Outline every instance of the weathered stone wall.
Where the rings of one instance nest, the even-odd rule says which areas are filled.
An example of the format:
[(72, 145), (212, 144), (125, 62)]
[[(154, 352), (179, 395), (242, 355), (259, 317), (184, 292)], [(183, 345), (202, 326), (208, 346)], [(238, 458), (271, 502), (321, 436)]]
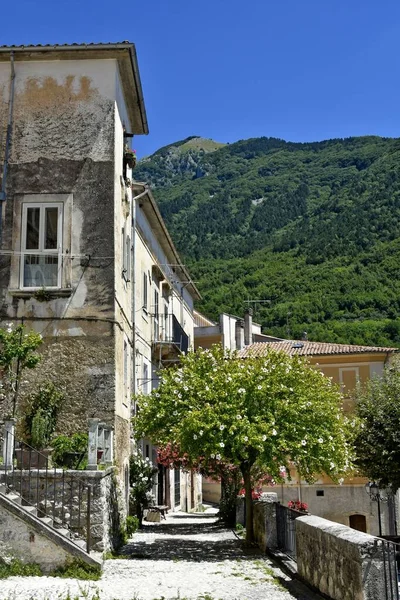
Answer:
[[(43, 335), (42, 361), (36, 369), (25, 372), (19, 392), (19, 408), (23, 407), (23, 398), (45, 380), (55, 381), (65, 394), (57, 425), (57, 433), (69, 433), (87, 430), (87, 417), (95, 417), (115, 427), (115, 455), (123, 483), (123, 471), (129, 451), (130, 393), (122, 410), (121, 395), (123, 334), (129, 339), (133, 336), (130, 326), (116, 309), (116, 280), (121, 278), (121, 232), (123, 216), (121, 192), (123, 125), (132, 130), (129, 123), (121, 121), (120, 114), (124, 114), (124, 98), (117, 96), (118, 67), (115, 60), (65, 60), (31, 61), (15, 61), (15, 97), (10, 158), (2, 240), (2, 248), (15, 253), (0, 257), (0, 325), (23, 322)], [(63, 204), (62, 265), (62, 291), (53, 290), (49, 300), (39, 301), (35, 294), (19, 289), (22, 204), (28, 202), (61, 202)], [(0, 63), (0, 116), (7, 113), (10, 70), (9, 63)], [(124, 308), (131, 306), (130, 291), (126, 287), (121, 290)], [(0, 422), (11, 411), (0, 398)], [(0, 143), (3, 148), (4, 137), (0, 133)], [(116, 156), (116, 138), (119, 150)]]
[[(387, 564), (384, 560), (381, 543), (378, 539), (366, 534), (353, 530), (348, 527), (315, 516), (307, 516), (296, 519), (297, 554), (298, 574), (302, 579), (316, 588), (321, 592), (334, 600), (379, 600), (386, 598), (384, 569)], [(393, 585), (397, 587), (397, 571), (392, 563)]]
[(260, 501), (253, 502), (253, 521), (255, 541), (264, 552), (267, 548), (271, 550), (277, 548), (277, 525), (276, 514), (277, 496), (274, 492), (267, 495), (269, 496)]
[(104, 551), (113, 550), (118, 547), (121, 526), (124, 512), (121, 507), (122, 498), (115, 475), (116, 469), (111, 467), (104, 471), (78, 471), (48, 470), (47, 475), (45, 470), (26, 472), (15, 472), (7, 477), (8, 483), (31, 504), (37, 506), (39, 516), (47, 515), (55, 520), (57, 526), (61, 526), (60, 521), (79, 537), (86, 539), (87, 527), (88, 486), (91, 486), (90, 530), (91, 534), (91, 549), (97, 551)]

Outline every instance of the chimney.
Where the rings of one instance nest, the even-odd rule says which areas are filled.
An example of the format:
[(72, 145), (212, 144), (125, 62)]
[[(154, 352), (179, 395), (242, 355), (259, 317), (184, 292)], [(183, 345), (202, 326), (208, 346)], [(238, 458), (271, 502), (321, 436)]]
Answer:
[(238, 319), (235, 324), (235, 334), (236, 348), (237, 350), (241, 350), (244, 346), (244, 321), (240, 319)]
[(245, 313), (244, 324), (244, 342), (246, 346), (252, 344), (253, 342), (252, 321), (253, 310), (250, 308), (248, 308)]

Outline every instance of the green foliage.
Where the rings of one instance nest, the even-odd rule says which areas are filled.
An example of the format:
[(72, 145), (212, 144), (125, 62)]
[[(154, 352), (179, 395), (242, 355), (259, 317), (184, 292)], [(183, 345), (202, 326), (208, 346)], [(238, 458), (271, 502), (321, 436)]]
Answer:
[(6, 410), (9, 414), (7, 416), (15, 415), (18, 390), (20, 381), (25, 369), (34, 369), (39, 362), (41, 357), (36, 351), (42, 342), (42, 336), (34, 331), (27, 332), (23, 325), (15, 326), (10, 322), (5, 330), (0, 328), (0, 369), (2, 376), (0, 383), (0, 397), (6, 401)]
[(324, 472), (335, 478), (350, 465), (341, 407), (341, 395), (331, 381), (298, 357), (290, 357), (283, 353), (270, 351), (265, 359), (253, 358), (238, 360), (234, 354), (225, 353), (219, 345), (209, 350), (202, 350), (182, 357), (180, 369), (161, 371), (161, 385), (150, 395), (139, 397), (140, 411), (136, 423), (137, 432), (158, 444), (178, 443), (183, 451), (194, 457), (202, 455), (211, 459), (224, 460), (240, 467), (246, 462), (263, 467), (270, 475), (279, 480), (282, 465), (289, 471), (289, 460), (293, 461), (306, 479), (312, 481), (314, 473)]
[(148, 180), (155, 186), (155, 194), (172, 236), (203, 296), (198, 308), (215, 320), (222, 311), (243, 315), (244, 301), (250, 297), (272, 301), (257, 308), (255, 318), (267, 331), (279, 337), (299, 338), (305, 330), (311, 339), (370, 345), (400, 346), (400, 201), (400, 140), (369, 136), (303, 144), (268, 138), (245, 140), (208, 152), (192, 147), (190, 157), (176, 144), (139, 163), (136, 173), (139, 179)]
[(2, 579), (14, 576), (41, 576), (42, 572), (40, 566), (36, 564), (32, 563), (24, 563), (18, 559), (12, 559), (9, 561), (5, 561), (0, 559), (0, 579)]
[(138, 522), (140, 527), (142, 522), (144, 509), (153, 503), (154, 499), (151, 491), (154, 483), (154, 477), (159, 469), (153, 465), (149, 458), (144, 458), (140, 449), (137, 447), (130, 457), (130, 471), (129, 476), (131, 489), (130, 492), (130, 501), (133, 511), (135, 511)]
[[(52, 458), (54, 465), (61, 467), (71, 467), (71, 457), (76, 469), (78, 463), (81, 464), (83, 458), (87, 452), (88, 444), (88, 434), (84, 433), (76, 433), (71, 436), (61, 435), (52, 440), (51, 445), (53, 449)], [(70, 456), (75, 454), (80, 456), (74, 459), (74, 458)]]
[(133, 516), (128, 516), (126, 519), (126, 530), (128, 537), (130, 537), (138, 530), (139, 526), (139, 521), (137, 517)]
[[(180, 368), (161, 371), (161, 385), (149, 395), (137, 398), (140, 408), (135, 424), (138, 436), (150, 438), (154, 444), (165, 445), (169, 442), (180, 446), (181, 450), (194, 459), (201, 455), (207, 459), (227, 462), (240, 468), (246, 488), (246, 501), (251, 501), (251, 475), (261, 469), (278, 481), (282, 480), (283, 468), (288, 472), (293, 463), (305, 480), (312, 482), (315, 474), (323, 472), (335, 479), (350, 467), (350, 452), (346, 442), (346, 424), (341, 411), (341, 395), (331, 381), (298, 357), (290, 357), (283, 353), (270, 351), (265, 358), (237, 359), (236, 354), (226, 352), (218, 345), (210, 350), (200, 350), (182, 357)], [(252, 538), (251, 528), (247, 525), (248, 541)]]
[(30, 395), (25, 399), (22, 411), (21, 424), (21, 432), (25, 442), (40, 450), (48, 446), (54, 431), (56, 425), (58, 409), (63, 399), (63, 395), (52, 382), (45, 382), (39, 386), (38, 390)]
[(356, 393), (356, 410), (359, 420), (358, 426), (355, 437), (355, 444), (357, 457), (356, 464), (364, 475), (372, 481), (377, 482), (380, 487), (390, 487), (395, 491), (400, 488), (400, 360), (397, 356), (385, 369), (382, 378), (377, 377), (368, 381), (365, 387), (359, 387)]
[(52, 571), (51, 576), (55, 577), (66, 578), (78, 579), (83, 580), (99, 580), (101, 576), (101, 569), (98, 567), (93, 565), (89, 565), (80, 559), (73, 559), (65, 564), (65, 565), (56, 569)]

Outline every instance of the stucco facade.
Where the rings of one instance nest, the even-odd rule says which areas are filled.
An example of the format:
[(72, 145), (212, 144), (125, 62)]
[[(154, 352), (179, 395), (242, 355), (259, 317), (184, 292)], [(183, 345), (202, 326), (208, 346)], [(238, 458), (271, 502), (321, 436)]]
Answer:
[[(127, 139), (124, 132), (140, 134), (148, 132), (134, 45), (129, 43), (81, 46), (33, 47), (0, 50), (0, 149), (3, 156), (7, 142), (9, 149), (2, 180), (2, 215), (0, 269), (0, 323), (24, 324), (43, 335), (41, 367), (27, 372), (19, 392), (20, 398), (46, 380), (52, 380), (63, 390), (65, 398), (58, 423), (58, 432), (87, 431), (87, 417), (96, 417), (114, 427), (114, 456), (120, 474), (127, 464), (129, 453), (133, 344), (133, 274), (126, 270), (127, 239), (132, 239), (132, 192), (126, 182), (132, 175), (123, 158)], [(0, 413), (7, 416), (10, 407), (2, 405)], [(7, 122), (12, 136), (5, 135)]]
[[(133, 249), (135, 280), (134, 300), (135, 328), (135, 392), (139, 394), (148, 393), (158, 385), (159, 371), (177, 363), (181, 354), (193, 350), (194, 330), (193, 303), (200, 296), (177, 252), (166, 228), (150, 190), (145, 184), (133, 183), (135, 228)], [(158, 504), (167, 504), (173, 509), (178, 507), (189, 510), (201, 502), (201, 481), (198, 477), (178, 471), (160, 469), (157, 486), (154, 491)], [(147, 439), (142, 441), (144, 455), (156, 462), (156, 450)]]

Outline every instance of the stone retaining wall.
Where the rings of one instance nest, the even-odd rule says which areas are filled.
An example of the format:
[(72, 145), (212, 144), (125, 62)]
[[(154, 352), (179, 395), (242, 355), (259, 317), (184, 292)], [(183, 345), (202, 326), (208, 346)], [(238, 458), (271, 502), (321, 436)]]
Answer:
[[(383, 542), (372, 536), (313, 515), (296, 518), (297, 556), (298, 575), (305, 581), (333, 600), (382, 600), (387, 597), (385, 590), (385, 580), (389, 580), (390, 574), (388, 568), (388, 557), (383, 555)], [(392, 580), (393, 590), (397, 585), (397, 574), (394, 562), (392, 564)]]

